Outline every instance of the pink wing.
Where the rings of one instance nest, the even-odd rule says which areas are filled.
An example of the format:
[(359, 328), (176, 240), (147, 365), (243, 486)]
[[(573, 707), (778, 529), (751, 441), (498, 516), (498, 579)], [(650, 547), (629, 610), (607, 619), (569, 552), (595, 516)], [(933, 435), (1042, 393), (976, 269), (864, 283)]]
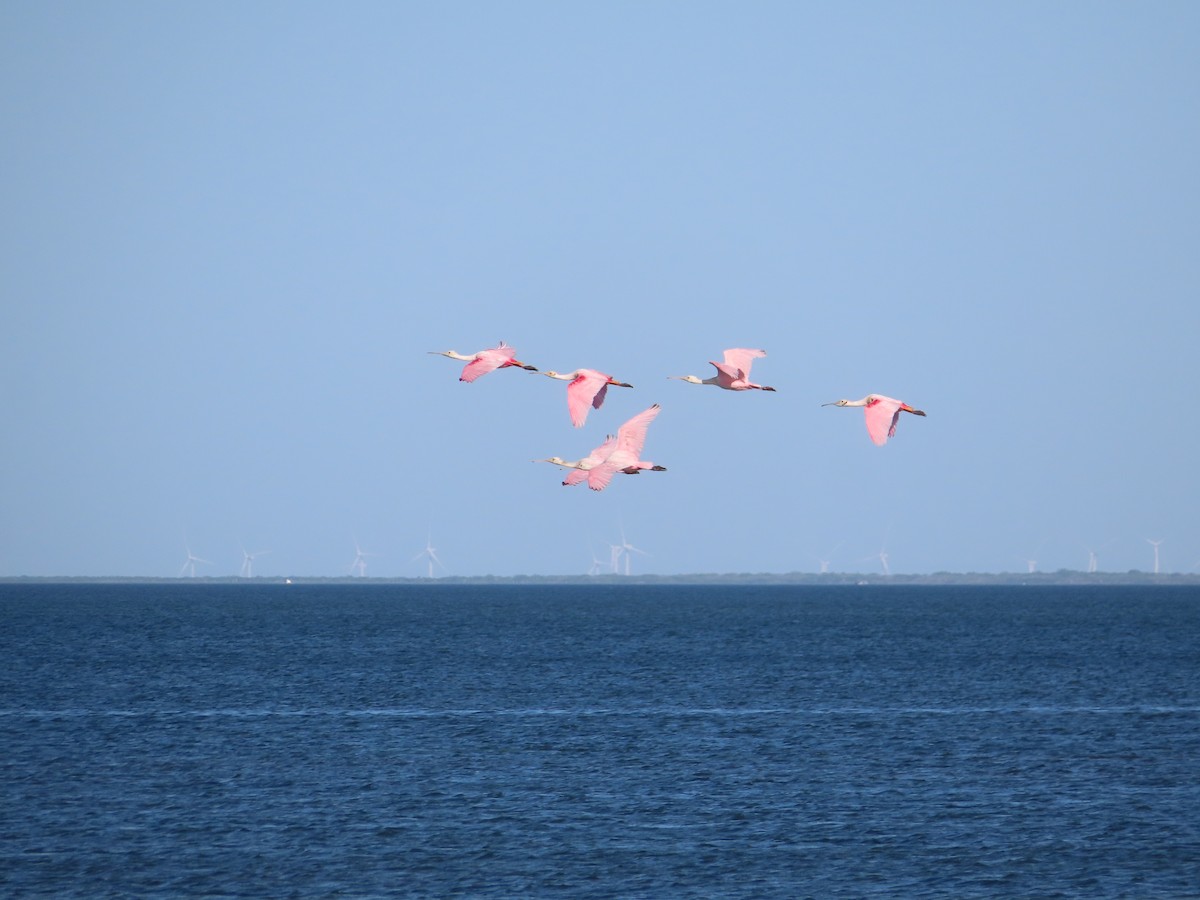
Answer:
[(607, 386), (608, 376), (594, 370), (579, 370), (578, 374), (568, 385), (567, 390), (568, 406), (571, 420), (575, 427), (582, 427), (586, 420), (590, 406), (598, 408), (603, 401)]
[(480, 351), (476, 354), (474, 359), (465, 366), (460, 377), (460, 381), (471, 382), (482, 376), (495, 370), (515, 357), (515, 349), (501, 342), (497, 348)]
[(867, 430), (873, 442), (877, 445), (881, 446), (885, 444), (888, 438), (894, 435), (900, 408), (902, 402), (890, 398), (877, 395), (873, 395), (864, 409)]
[(584, 459), (580, 460), (581, 468), (575, 468), (570, 471), (562, 483), (566, 486), (574, 485), (579, 483), (587, 478), (590, 470), (602, 463), (616, 447), (616, 436), (608, 435), (603, 443), (591, 451)]
[(589, 469), (601, 463), (610, 455), (617, 446), (618, 438), (611, 434), (606, 436), (606, 440), (600, 445), (592, 450), (582, 462), (587, 463)]
[(608, 486), (617, 470), (615, 466), (604, 464), (588, 471), (587, 476), (588, 484), (589, 488), (595, 491), (602, 491)]
[(757, 349), (733, 348), (724, 351), (724, 361), (726, 365), (736, 370), (741, 370), (741, 379), (748, 379), (751, 370), (752, 360), (766, 356), (765, 350)]
[(639, 458), (644, 445), (648, 428), (660, 411), (661, 407), (657, 403), (626, 421), (618, 430), (617, 447), (619, 451), (631, 453), (635, 461)]
[(596, 491), (604, 490), (618, 471), (624, 471), (628, 466), (636, 469), (649, 425), (659, 413), (661, 408), (659, 404), (654, 404), (646, 410), (631, 418), (620, 427), (615, 441), (610, 437), (609, 441), (593, 452), (601, 454), (607, 446), (614, 446), (601, 463), (587, 471), (588, 487)]
[(744, 374), (735, 367), (725, 363), (710, 362), (717, 369), (719, 386), (729, 389), (736, 382), (740, 380), (744, 380)]

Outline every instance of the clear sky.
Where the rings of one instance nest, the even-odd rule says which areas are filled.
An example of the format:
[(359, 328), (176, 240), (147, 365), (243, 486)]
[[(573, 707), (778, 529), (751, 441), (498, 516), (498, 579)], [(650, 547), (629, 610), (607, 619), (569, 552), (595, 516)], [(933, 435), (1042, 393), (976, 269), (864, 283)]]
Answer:
[[(1200, 562), (1199, 424), (1189, 398), (1200, 361), (1200, 5), (1192, 2), (666, 2), (0, 3), (0, 575), (178, 575), (190, 548), (201, 574), (236, 574), (248, 549), (257, 575), (347, 575), (360, 544), (370, 576), (420, 576), (427, 539), (453, 575), (582, 574), (624, 533), (639, 548), (634, 573), (835, 571), (908, 572), (1085, 569), (1092, 551), (1100, 571), (1150, 570), (1159, 538), (1162, 571), (1193, 571)], [(619, 478), (603, 494), (559, 485), (564, 472), (533, 458), (583, 456), (627, 417), (660, 402), (644, 455), (669, 471)], [(632, 384), (572, 429), (562, 383), (512, 368), (459, 384), (460, 364), (427, 351), (475, 352), (504, 340), (539, 369), (598, 368)], [(708, 375), (725, 347), (763, 347), (752, 377), (778, 391), (735, 393), (668, 380), (667, 375)], [(870, 444), (860, 411), (820, 405), (872, 392), (898, 397), (929, 413), (904, 419), (887, 447)]]

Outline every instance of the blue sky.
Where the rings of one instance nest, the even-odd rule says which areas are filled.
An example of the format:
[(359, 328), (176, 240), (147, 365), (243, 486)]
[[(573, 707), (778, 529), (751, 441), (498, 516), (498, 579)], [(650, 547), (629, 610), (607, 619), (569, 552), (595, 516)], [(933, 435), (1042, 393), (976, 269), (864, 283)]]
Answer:
[[(830, 570), (907, 572), (1084, 569), (1150, 569), (1157, 538), (1164, 572), (1200, 565), (1198, 426), (1183, 389), (1196, 382), (1200, 308), (1200, 7), (1193, 3), (248, 3), (60, 3), (0, 5), (0, 234), (0, 575), (177, 575), (191, 548), (203, 574), (236, 574), (248, 549), (260, 575), (344, 575), (363, 548), (369, 576), (423, 575), (427, 539), (452, 575), (581, 574), (624, 533), (639, 549), (634, 572), (776, 572)], [(560, 486), (561, 471), (532, 458), (583, 456), (628, 417), (660, 402), (644, 453), (669, 471), (620, 478), (604, 493)], [(427, 351), (475, 352), (504, 340), (539, 369), (598, 368), (630, 383), (573, 430), (562, 383), (511, 368), (462, 385), (457, 364)], [(819, 405), (875, 391), (924, 408), (882, 449), (869, 443), (860, 411)], [(778, 393), (730, 393), (666, 378), (713, 374), (708, 362), (733, 346), (765, 348), (752, 376)]]

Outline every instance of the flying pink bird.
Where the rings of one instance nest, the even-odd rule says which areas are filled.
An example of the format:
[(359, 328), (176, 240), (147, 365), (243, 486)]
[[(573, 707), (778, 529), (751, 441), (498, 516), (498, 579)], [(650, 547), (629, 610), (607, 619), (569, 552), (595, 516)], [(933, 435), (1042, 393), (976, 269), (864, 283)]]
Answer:
[(572, 469), (562, 483), (568, 486), (587, 480), (590, 489), (600, 491), (607, 487), (615, 473), (636, 474), (643, 470), (666, 471), (665, 467), (640, 458), (649, 426), (660, 410), (659, 404), (655, 404), (646, 410), (631, 418), (620, 427), (616, 436), (609, 435), (606, 441), (581, 460), (570, 462), (557, 457), (541, 460)]
[(695, 384), (707, 384), (714, 385), (726, 390), (741, 391), (755, 389), (775, 392), (776, 388), (755, 383), (749, 380), (752, 360), (766, 356), (766, 351), (759, 349), (732, 348), (724, 351), (724, 363), (711, 362), (718, 372), (715, 376), (705, 379), (692, 375), (669, 377)]
[(926, 413), (898, 400), (877, 394), (870, 394), (860, 400), (852, 401), (844, 399), (822, 405), (833, 405), (841, 407), (864, 407), (866, 427), (873, 442), (881, 447), (895, 433), (898, 419), (901, 411), (924, 417)]
[(460, 381), (471, 382), (482, 376), (499, 368), (518, 367), (531, 371), (538, 371), (535, 367), (515, 359), (515, 349), (501, 341), (496, 348), (483, 350), (469, 356), (460, 354), (453, 350), (429, 352), (434, 355), (442, 355), (453, 359), (467, 362), (460, 376)]
[(540, 373), (555, 379), (568, 381), (567, 395), (569, 414), (574, 427), (582, 427), (586, 421), (589, 406), (599, 409), (604, 400), (609, 385), (630, 388), (630, 384), (614, 380), (611, 376), (592, 369), (577, 369), (572, 372), (561, 374), (552, 370)]
[(536, 462), (541, 461), (551, 463), (571, 470), (563, 481), (563, 485), (574, 485), (585, 479), (589, 471), (604, 462), (616, 447), (617, 437), (611, 434), (606, 437), (606, 441), (594, 449), (584, 458), (574, 461), (569, 461), (557, 456), (532, 461)]

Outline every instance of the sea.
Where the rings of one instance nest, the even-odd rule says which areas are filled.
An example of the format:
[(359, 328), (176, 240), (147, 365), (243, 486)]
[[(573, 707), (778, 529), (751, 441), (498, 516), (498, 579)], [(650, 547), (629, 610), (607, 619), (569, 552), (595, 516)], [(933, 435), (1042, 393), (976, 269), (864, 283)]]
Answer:
[(493, 898), (1117, 898), (1200, 897), (1200, 588), (1183, 586), (714, 586), (606, 584), (0, 584), (0, 896), (71, 898)]

